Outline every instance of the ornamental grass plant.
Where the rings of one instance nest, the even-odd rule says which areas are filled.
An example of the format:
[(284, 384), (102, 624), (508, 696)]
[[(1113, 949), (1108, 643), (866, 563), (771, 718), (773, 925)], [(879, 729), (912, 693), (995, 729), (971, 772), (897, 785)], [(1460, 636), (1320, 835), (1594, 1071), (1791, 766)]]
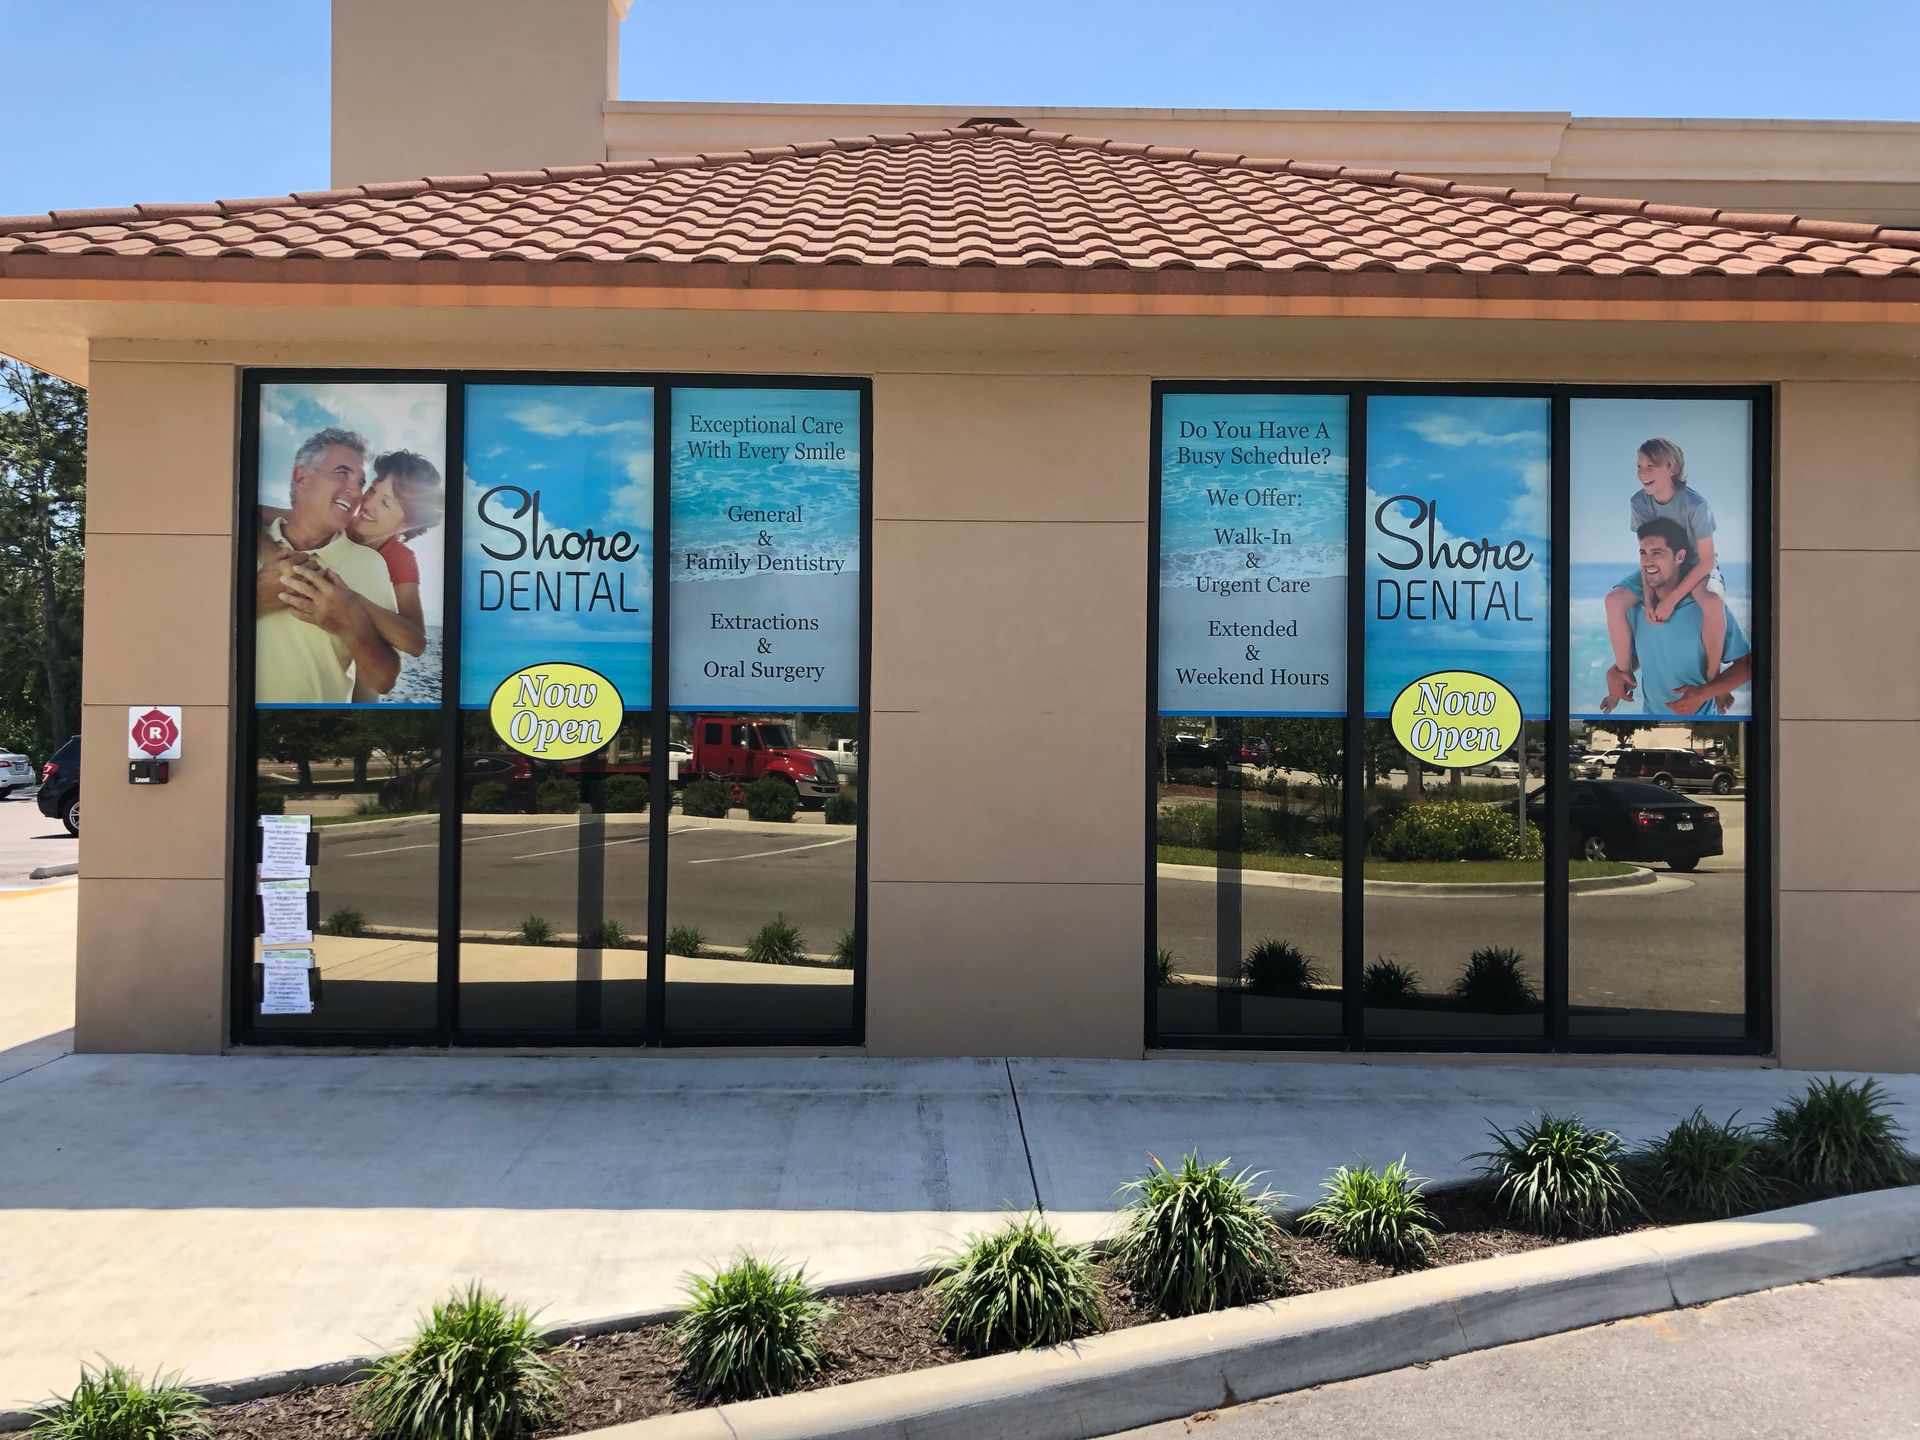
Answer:
[(1661, 1137), (1643, 1149), (1634, 1160), (1647, 1195), (1695, 1211), (1726, 1217), (1759, 1209), (1778, 1191), (1777, 1183), (1762, 1170), (1763, 1155), (1759, 1138), (1749, 1126), (1736, 1125), (1737, 1113), (1723, 1123), (1708, 1119), (1699, 1108)]
[(1509, 1132), (1492, 1126), (1493, 1148), (1474, 1157), (1483, 1162), (1482, 1176), (1494, 1186), (1494, 1198), (1512, 1220), (1543, 1235), (1556, 1236), (1572, 1233), (1605, 1233), (1642, 1209), (1624, 1172), (1625, 1148), (1618, 1134), (1589, 1128), (1577, 1117), (1543, 1113)]
[(1842, 1081), (1831, 1077), (1812, 1081), (1805, 1092), (1773, 1110), (1761, 1133), (1770, 1160), (1789, 1181), (1815, 1194), (1842, 1194), (1909, 1183), (1914, 1175), (1902, 1138), (1888, 1108), (1892, 1102), (1876, 1080)]
[(1245, 1169), (1229, 1174), (1227, 1159), (1205, 1164), (1191, 1152), (1172, 1170), (1152, 1156), (1149, 1171), (1121, 1190), (1132, 1197), (1123, 1212), (1123, 1229), (1111, 1252), (1115, 1269), (1164, 1313), (1176, 1316), (1214, 1311), (1256, 1299), (1270, 1283), (1277, 1262), (1275, 1244), (1280, 1231), (1272, 1210), (1284, 1197), (1265, 1187), (1254, 1189), (1264, 1173)]
[(822, 1358), (821, 1330), (834, 1312), (808, 1281), (803, 1270), (761, 1260), (743, 1251), (709, 1277), (695, 1277), (689, 1282), (688, 1307), (671, 1332), (679, 1353), (681, 1382), (704, 1404), (774, 1395), (791, 1390), (821, 1368)]
[(792, 965), (804, 958), (802, 934), (794, 925), (787, 921), (782, 913), (764, 925), (749, 938), (745, 950), (745, 957), (748, 961), (765, 964)]
[(678, 925), (669, 929), (665, 944), (666, 954), (687, 957), (697, 957), (702, 954), (706, 943), (705, 933), (696, 926), (688, 925)]
[(1419, 994), (1418, 974), (1410, 968), (1386, 957), (1381, 957), (1365, 966), (1362, 979), (1363, 1000), (1366, 1005), (1377, 1007), (1403, 1006), (1411, 1003)]
[(530, 1313), (474, 1283), (435, 1305), (408, 1346), (373, 1363), (352, 1402), (355, 1416), (375, 1440), (514, 1440), (559, 1417), (564, 1389), (560, 1372), (550, 1359)]
[(1489, 946), (1474, 950), (1466, 967), (1453, 984), (1452, 994), (1470, 1009), (1492, 1013), (1522, 1013), (1540, 1009), (1540, 995), (1526, 975), (1524, 957), (1511, 947)]
[(1292, 943), (1284, 940), (1265, 939), (1253, 946), (1241, 962), (1240, 977), (1243, 987), (1255, 994), (1274, 997), (1300, 997), (1308, 995), (1324, 983), (1324, 976), (1317, 962)]
[(1428, 1263), (1438, 1256), (1437, 1220), (1424, 1204), (1425, 1179), (1410, 1175), (1404, 1157), (1380, 1170), (1340, 1166), (1323, 1185), (1324, 1197), (1299, 1218), (1301, 1231), (1321, 1236), (1343, 1254), (1406, 1269)]
[(998, 1231), (970, 1236), (963, 1248), (944, 1258), (932, 1286), (939, 1304), (939, 1333), (959, 1347), (975, 1355), (1061, 1343), (1104, 1326), (1104, 1304), (1092, 1261), (1085, 1247), (1063, 1244), (1043, 1219), (1031, 1213), (1010, 1220)]
[(44, 1440), (199, 1440), (212, 1434), (201, 1396), (180, 1384), (178, 1373), (156, 1375), (151, 1381), (108, 1360), (99, 1369), (83, 1366), (80, 1382), (68, 1396), (54, 1399), (37, 1411), (29, 1433)]

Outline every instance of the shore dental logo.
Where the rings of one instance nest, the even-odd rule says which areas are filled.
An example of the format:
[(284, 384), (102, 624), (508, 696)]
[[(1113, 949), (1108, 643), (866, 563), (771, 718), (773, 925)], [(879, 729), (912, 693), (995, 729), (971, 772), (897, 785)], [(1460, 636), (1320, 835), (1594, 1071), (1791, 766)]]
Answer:
[(608, 745), (618, 731), (625, 710), (618, 689), (605, 677), (583, 666), (563, 662), (530, 666), (507, 677), (495, 690), (488, 710), (494, 730), (504, 744), (519, 753), (546, 760), (562, 761), (582, 758)]
[(1396, 740), (1411, 755), (1426, 764), (1447, 769), (1464, 769), (1487, 763), (1511, 751), (1519, 737), (1522, 720), (1519, 702), (1506, 685), (1475, 671), (1440, 671), (1414, 680), (1402, 690), (1391, 708), (1391, 723)]

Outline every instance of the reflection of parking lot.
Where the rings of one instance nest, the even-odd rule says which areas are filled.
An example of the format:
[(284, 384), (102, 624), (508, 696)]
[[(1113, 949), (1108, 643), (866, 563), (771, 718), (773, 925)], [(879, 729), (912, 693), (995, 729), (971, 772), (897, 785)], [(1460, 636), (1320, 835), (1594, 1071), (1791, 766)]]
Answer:
[[(809, 825), (740, 829), (675, 819), (669, 849), (670, 924), (696, 925), (713, 945), (738, 946), (778, 913), (799, 927), (807, 951), (828, 952), (853, 921), (855, 844), (853, 827)], [(648, 832), (645, 817), (528, 817), (468, 827), (462, 842), (462, 927), (467, 931), (512, 931), (531, 914), (545, 918), (557, 933), (576, 931), (584, 865), (587, 892), (600, 890), (600, 913), (638, 937), (646, 929)], [(316, 877), (323, 913), (348, 905), (364, 912), (370, 925), (432, 929), (437, 925), (439, 826), (429, 816), (386, 823), (323, 828), (321, 858)]]
[[(1572, 893), (1570, 916), (1570, 986), (1573, 1005), (1735, 1012), (1744, 1004), (1746, 798), (1736, 796), (1689, 795), (1689, 800), (1714, 807), (1721, 814), (1726, 854), (1703, 860), (1698, 871), (1682, 879), (1657, 865), (1655, 886)], [(1364, 954), (1398, 960), (1418, 972), (1424, 990), (1445, 990), (1460, 973), (1475, 948), (1509, 944), (1530, 958), (1537, 983), (1544, 911), (1540, 896), (1454, 898), (1373, 893), (1365, 899)], [(1337, 975), (1341, 951), (1339, 894), (1249, 885), (1240, 888), (1241, 950), (1267, 938), (1291, 940)], [(1179, 971), (1209, 977), (1216, 970), (1217, 890), (1211, 882), (1163, 877), (1158, 881), (1158, 945), (1173, 949)]]

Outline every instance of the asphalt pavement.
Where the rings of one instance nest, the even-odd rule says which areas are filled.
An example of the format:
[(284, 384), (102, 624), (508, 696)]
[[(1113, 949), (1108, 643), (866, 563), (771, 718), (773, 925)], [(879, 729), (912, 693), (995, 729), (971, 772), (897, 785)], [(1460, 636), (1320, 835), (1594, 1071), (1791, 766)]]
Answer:
[[(669, 925), (697, 925), (710, 945), (739, 946), (777, 914), (799, 927), (809, 949), (827, 950), (853, 924), (855, 833), (851, 827), (806, 824), (749, 831), (674, 821), (669, 848)], [(462, 925), (469, 931), (513, 931), (530, 915), (539, 915), (559, 932), (575, 932), (583, 896), (632, 935), (645, 934), (647, 913), (648, 829), (645, 816), (524, 817), (524, 823), (469, 825), (462, 838)], [(439, 825), (432, 817), (413, 817), (389, 823), (323, 827), (316, 882), (325, 912), (348, 906), (362, 911), (371, 926), (432, 930), (437, 924)]]
[(39, 813), (33, 791), (15, 793), (0, 802), (0, 890), (21, 888), (46, 883), (29, 879), (32, 869), (75, 862), (78, 858), (78, 841), (67, 834), (60, 820), (46, 818)]
[(1911, 1261), (1885, 1270), (1759, 1293), (1479, 1352), (1131, 1431), (1115, 1440), (1243, 1440), (1322, 1435), (1417, 1436), (1424, 1440), (1538, 1440), (1542, 1437), (1632, 1436), (1639, 1440), (1888, 1440), (1920, 1433), (1920, 1264)]

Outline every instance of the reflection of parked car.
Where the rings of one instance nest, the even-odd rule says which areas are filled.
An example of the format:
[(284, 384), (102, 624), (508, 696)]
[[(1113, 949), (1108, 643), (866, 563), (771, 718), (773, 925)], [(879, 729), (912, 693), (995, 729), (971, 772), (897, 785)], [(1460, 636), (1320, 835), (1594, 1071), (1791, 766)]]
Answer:
[(825, 747), (811, 747), (811, 754), (833, 761), (841, 781), (849, 783), (857, 781), (859, 774), (859, 741), (850, 739), (832, 739)]
[(1167, 765), (1169, 770), (1198, 769), (1225, 769), (1227, 762), (1225, 747), (1217, 741), (1204, 741), (1193, 737), (1175, 738), (1167, 749)]
[(1731, 794), (1739, 780), (1733, 770), (1708, 758), (1685, 749), (1624, 749), (1615, 763), (1614, 776), (1618, 779), (1649, 780), (1666, 788), (1687, 790), (1708, 789), (1717, 794)]
[[(1570, 855), (1577, 860), (1661, 860), (1677, 871), (1693, 871), (1701, 858), (1724, 853), (1720, 815), (1712, 806), (1682, 799), (1667, 788), (1641, 781), (1602, 780), (1574, 782), (1568, 790), (1568, 834)], [(1543, 829), (1547, 820), (1544, 786), (1529, 795), (1528, 821)]]
[[(461, 799), (463, 807), (470, 804), (475, 787), (488, 782), (504, 786), (507, 806), (510, 810), (533, 812), (539, 783), (566, 775), (560, 765), (512, 753), (467, 753), (461, 777)], [(431, 810), (438, 807), (440, 792), (440, 763), (437, 758), (428, 760), (406, 774), (387, 781), (380, 789), (379, 800), (384, 809), (397, 812)]]
[(34, 782), (33, 769), (29, 757), (23, 754), (11, 753), (0, 753), (0, 799), (5, 799), (15, 791), (30, 788)]
[(75, 735), (56, 751), (43, 767), (37, 807), (44, 816), (61, 819), (70, 834), (78, 836), (79, 828), (80, 749), (80, 737)]

